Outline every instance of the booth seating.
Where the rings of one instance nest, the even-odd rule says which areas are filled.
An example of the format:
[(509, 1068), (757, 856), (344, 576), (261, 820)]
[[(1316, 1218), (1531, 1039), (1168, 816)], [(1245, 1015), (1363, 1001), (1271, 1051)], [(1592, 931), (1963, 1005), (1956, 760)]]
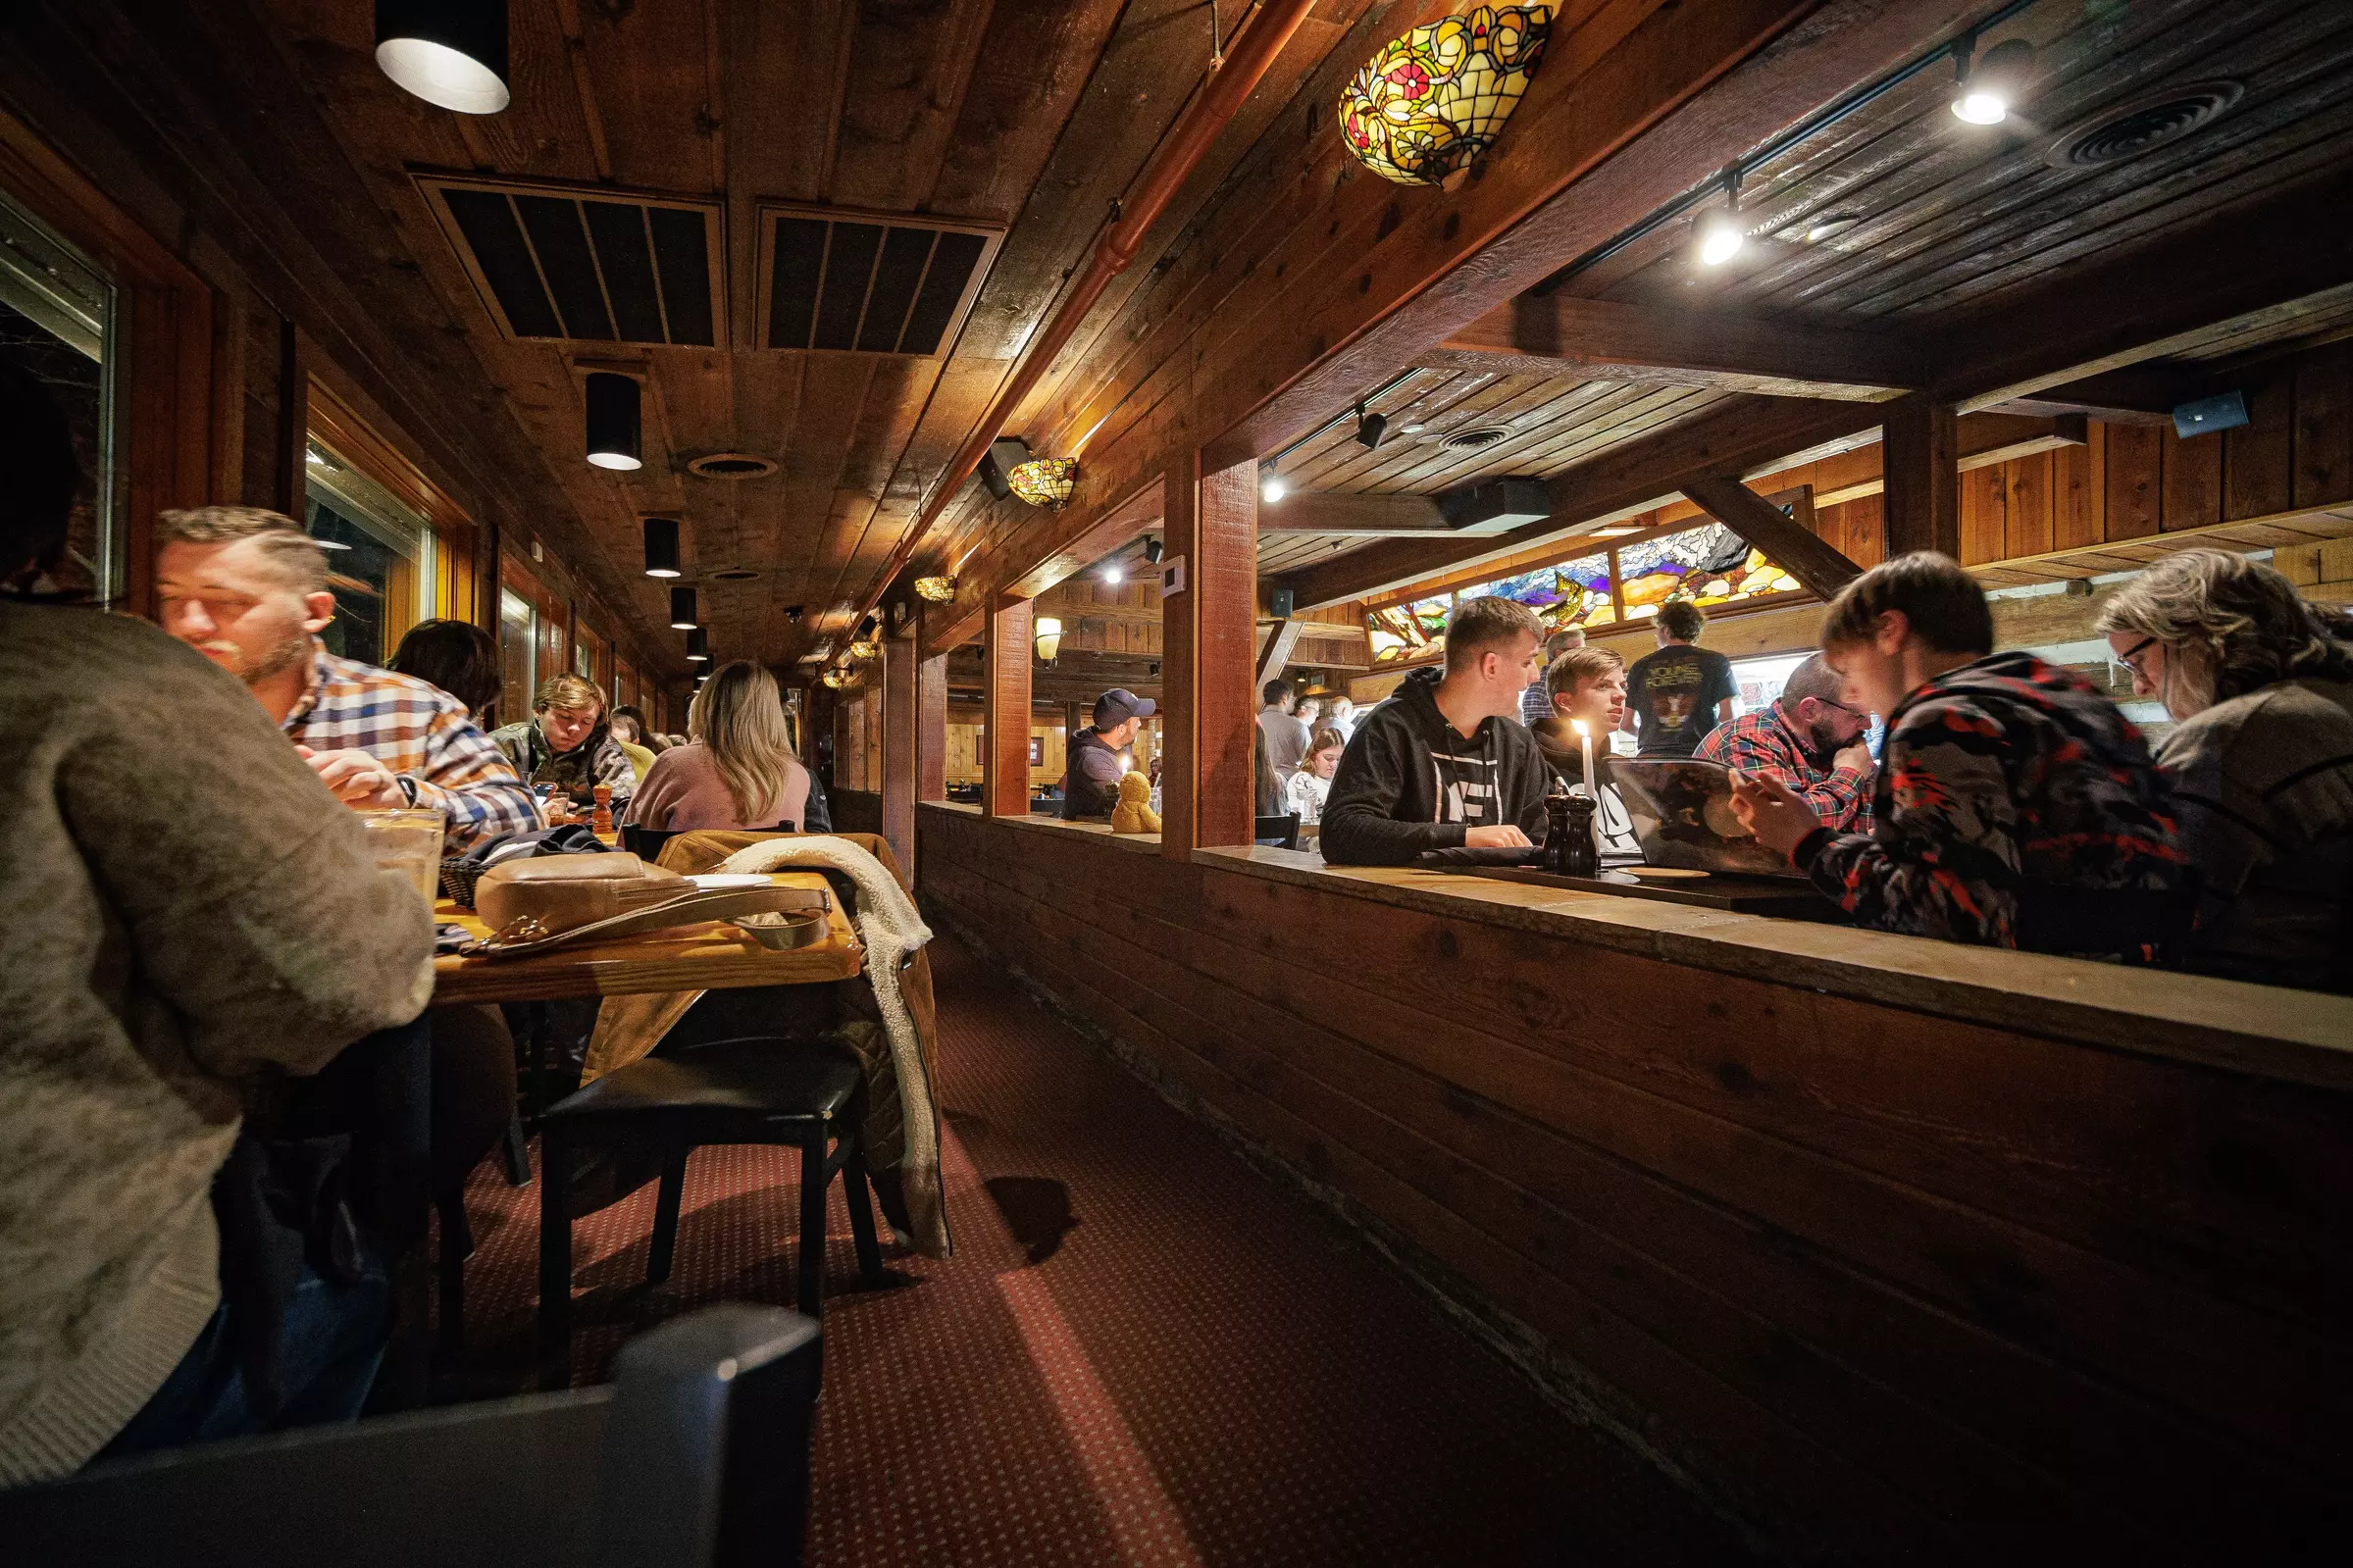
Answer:
[(56, 1565), (150, 1563), (185, 1568), (412, 1568), (419, 1564), (514, 1568), (693, 1568), (736, 1563), (799, 1564), (808, 1503), (810, 1443), (821, 1367), (821, 1331), (813, 1319), (777, 1308), (728, 1303), (654, 1329), (620, 1349), (611, 1386), (423, 1411), (175, 1450), (98, 1467), (55, 1483), (0, 1492), (0, 1534), (11, 1561)]

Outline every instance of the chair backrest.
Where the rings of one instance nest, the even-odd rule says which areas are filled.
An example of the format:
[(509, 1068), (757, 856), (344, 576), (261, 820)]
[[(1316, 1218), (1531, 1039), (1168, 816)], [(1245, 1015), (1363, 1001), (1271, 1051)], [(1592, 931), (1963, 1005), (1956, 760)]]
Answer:
[(149, 1562), (183, 1568), (410, 1568), (420, 1563), (691, 1568), (799, 1562), (822, 1343), (816, 1322), (780, 1308), (733, 1304), (713, 1307), (654, 1330), (622, 1348), (612, 1386), (432, 1410), (166, 1452), (0, 1494), (0, 1535), (11, 1560), (58, 1565)]
[[(622, 848), (639, 856), (649, 864), (658, 862), (663, 847), (683, 831), (653, 830), (626, 823), (620, 830)], [(772, 828), (757, 830), (763, 832), (793, 833), (796, 831), (794, 821), (783, 820)]]
[(1260, 816), (1255, 818), (1253, 838), (1261, 843), (1277, 839), (1279, 847), (1295, 850), (1299, 847), (1298, 839), (1301, 817), (1297, 812), (1278, 816)]

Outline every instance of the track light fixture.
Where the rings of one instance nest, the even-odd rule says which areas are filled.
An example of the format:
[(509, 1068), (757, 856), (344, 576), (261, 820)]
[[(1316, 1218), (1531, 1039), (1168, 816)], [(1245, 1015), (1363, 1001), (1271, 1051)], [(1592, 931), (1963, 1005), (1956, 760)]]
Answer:
[(680, 527), (676, 519), (661, 517), (647, 517), (642, 520), (643, 539), (644, 576), (660, 579), (675, 579), (681, 576)]
[(710, 659), (707, 644), (707, 633), (704, 628), (697, 626), (688, 631), (686, 638), (686, 658), (692, 663), (708, 663)]
[(376, 62), (394, 83), (423, 100), (458, 113), (481, 115), (499, 113), (509, 105), (507, 0), (376, 0)]
[(671, 588), (671, 626), (676, 629), (690, 630), (698, 626), (696, 591), (692, 585), (677, 584)]
[(1121, 583), (1125, 578), (1122, 568), (1115, 563), (1106, 567), (1101, 575), (1101, 580), (1104, 583), (1115, 586)]
[(1266, 504), (1278, 504), (1288, 492), (1287, 486), (1279, 474), (1269, 467), (1262, 467), (1260, 471), (1260, 500)]
[(804, 612), (804, 606), (798, 605), (793, 605), (786, 608), (784, 613), (789, 624), (797, 626)]
[(1164, 548), (1161, 540), (1156, 536), (1148, 536), (1143, 549), (1143, 558), (1148, 565), (1158, 565), (1163, 558)]
[(1719, 266), (1728, 261), (1744, 247), (1746, 236), (1739, 216), (1739, 172), (1737, 166), (1725, 175), (1726, 205), (1700, 221), (1698, 260), (1705, 266)]
[(1363, 403), (1359, 402), (1356, 407), (1357, 426), (1354, 438), (1356, 442), (1368, 450), (1376, 450), (1386, 430), (1387, 422), (1385, 416), (1376, 413), (1367, 414)]
[(614, 471), (633, 471), (641, 468), (641, 387), (634, 377), (608, 372), (588, 373), (585, 386), (587, 457), (590, 464)]
[(1974, 35), (1962, 39), (1954, 49), (1956, 87), (1950, 109), (1958, 119), (1974, 126), (2002, 125), (2021, 96), (2036, 56), (2033, 45), (2024, 39), (2011, 39), (1989, 49), (1982, 59), (1974, 59)]

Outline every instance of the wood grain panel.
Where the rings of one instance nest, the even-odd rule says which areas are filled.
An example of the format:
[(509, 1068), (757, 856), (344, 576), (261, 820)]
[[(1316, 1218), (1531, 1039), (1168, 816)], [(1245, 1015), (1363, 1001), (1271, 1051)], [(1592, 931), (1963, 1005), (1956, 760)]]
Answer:
[(2243, 388), (2249, 416), (2249, 425), (2223, 433), (2224, 492), (2222, 510), (2224, 519), (2240, 520), (2284, 512), (2293, 504), (2294, 367), (2275, 364), (2250, 374)]
[[(1609, 1407), (1649, 1411), (1646, 1434), (1807, 1543), (1876, 1561), (1897, 1550), (1964, 1561), (2043, 1540), (2161, 1555), (2258, 1535), (2282, 1551), (2342, 1477), (2322, 1424), (2343, 1372), (2340, 1299), (2353, 1267), (2343, 1237), (2353, 1179), (2336, 1154), (2353, 1116), (2344, 1097), (1711, 974), (1461, 919), (1441, 919), (1194, 864), (1125, 859), (1114, 885), (1092, 842), (935, 809), (922, 813), (926, 894), (1202, 1100), (1600, 1378)], [(1332, 934), (1347, 933), (1351, 964), (1331, 972)]]
[(2164, 531), (2212, 526), (2223, 520), (2223, 440), (2215, 435), (2203, 435), (2181, 440), (2169, 426), (2157, 430), (2161, 447), (2162, 502), (2159, 521)]
[(2113, 541), (2140, 538), (2158, 533), (2163, 508), (2163, 439), (2159, 430), (2150, 427), (2105, 426), (2105, 539)]
[(1031, 681), (1033, 652), (1032, 614), (1030, 600), (999, 600), (992, 604), (987, 634), (985, 800), (991, 815), (1019, 816), (1028, 813), (1030, 778), (1029, 743), (1032, 705)]
[(2326, 504), (2353, 497), (2353, 345), (2338, 344), (2299, 361), (2294, 384), (2295, 418), (2293, 444), (2293, 504), (2299, 507)]

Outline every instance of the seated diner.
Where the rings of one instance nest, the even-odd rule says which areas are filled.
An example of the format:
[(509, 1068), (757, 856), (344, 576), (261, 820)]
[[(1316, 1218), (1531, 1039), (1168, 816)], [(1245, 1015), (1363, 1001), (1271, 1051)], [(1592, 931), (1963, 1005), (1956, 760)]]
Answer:
[(1103, 691), (1093, 704), (1091, 725), (1078, 731), (1067, 742), (1066, 775), (1060, 813), (1065, 820), (1107, 820), (1118, 802), (1120, 781), (1132, 768), (1132, 749), (1146, 720), (1157, 712), (1157, 704), (1121, 686)]
[(1695, 750), (1695, 757), (1786, 784), (1810, 804), (1821, 825), (1836, 833), (1868, 833), (1870, 826), (1870, 796), (1875, 764), (1865, 739), (1869, 717), (1842, 700), (1844, 681), (1819, 652), (1808, 655), (1788, 677), (1779, 695), (1764, 709), (1738, 717), (1712, 730)]
[(534, 699), (532, 718), (505, 725), (491, 733), (490, 740), (505, 754), (528, 786), (564, 794), (577, 809), (586, 806), (597, 784), (609, 786), (616, 810), (635, 792), (637, 775), (629, 758), (612, 735), (604, 698), (593, 683), (576, 674), (563, 673), (542, 681)]
[[(1610, 736), (1617, 733), (1625, 717), (1626, 680), (1623, 660), (1614, 650), (1586, 646), (1581, 641), (1558, 654), (1547, 668), (1542, 684), (1554, 711), (1529, 727), (1545, 761), (1561, 785), (1571, 791), (1589, 793), (1596, 800), (1595, 836), (1600, 853), (1623, 858), (1639, 854), (1635, 825), (1621, 793), (1609, 780)], [(1589, 783), (1584, 778), (1584, 752), (1590, 739), (1599, 778)]]
[(689, 707), (690, 741), (656, 757), (627, 810), (627, 824), (661, 832), (712, 829), (766, 830), (785, 822), (797, 826), (806, 821), (811, 778), (792, 745), (776, 680), (763, 666), (738, 659), (720, 666), (703, 683)]
[(1293, 777), (1285, 794), (1288, 811), (1299, 815), (1302, 827), (1319, 825), (1332, 781), (1347, 744), (1346, 738), (1337, 729), (1327, 726), (1318, 730), (1311, 739), (1299, 771)]

